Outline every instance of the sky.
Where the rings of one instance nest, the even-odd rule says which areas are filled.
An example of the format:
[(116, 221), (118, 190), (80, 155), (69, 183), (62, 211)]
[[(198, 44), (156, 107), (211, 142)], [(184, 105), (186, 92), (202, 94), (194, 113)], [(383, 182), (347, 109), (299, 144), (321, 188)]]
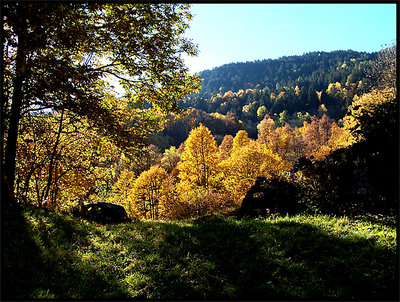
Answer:
[(356, 51), (375, 52), (396, 41), (396, 4), (290, 4), (193, 4), (191, 10), (193, 18), (190, 22), (190, 26), (184, 35), (198, 45), (199, 53), (197, 57), (184, 56), (185, 63), (191, 74), (233, 62), (242, 62), (267, 59), (274, 59), (285, 56), (298, 55), (314, 51), (354, 50)]

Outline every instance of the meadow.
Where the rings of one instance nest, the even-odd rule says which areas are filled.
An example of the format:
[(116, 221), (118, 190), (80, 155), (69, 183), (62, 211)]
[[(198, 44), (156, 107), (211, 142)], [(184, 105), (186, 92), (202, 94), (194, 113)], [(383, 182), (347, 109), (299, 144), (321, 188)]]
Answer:
[(398, 264), (395, 220), (376, 216), (352, 218), (323, 215), (300, 214), (289, 217), (274, 216), (240, 220), (228, 215), (217, 215), (178, 221), (143, 221), (111, 225), (101, 225), (61, 213), (25, 205), (19, 210), (7, 210), (3, 222), (3, 270), (9, 277), (3, 281), (3, 299), (84, 299), (189, 300), (290, 300), (297, 299), (350, 300), (396, 300), (398, 296)]

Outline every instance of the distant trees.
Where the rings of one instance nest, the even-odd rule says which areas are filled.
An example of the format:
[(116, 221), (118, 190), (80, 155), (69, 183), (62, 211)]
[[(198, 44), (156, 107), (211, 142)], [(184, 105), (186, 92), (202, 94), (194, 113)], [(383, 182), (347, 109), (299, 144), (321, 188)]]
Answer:
[[(300, 56), (285, 57), (274, 60), (229, 64), (210, 70), (203, 71), (200, 76), (204, 79), (201, 91), (196, 95), (191, 96), (185, 100), (186, 106), (201, 109), (207, 112), (232, 113), (239, 119), (246, 123), (249, 119), (256, 122), (262, 119), (265, 111), (276, 120), (275, 115), (286, 109), (289, 117), (295, 115), (299, 112), (307, 112), (311, 115), (316, 115), (319, 105), (330, 101), (326, 99), (321, 100), (321, 92), (326, 90), (330, 83), (339, 83), (343, 88), (347, 84), (355, 84), (354, 89), (346, 87), (345, 98), (339, 99), (339, 104), (325, 104), (328, 116), (338, 121), (346, 114), (346, 107), (342, 105), (346, 101), (348, 106), (353, 95), (365, 92), (366, 75), (364, 71), (371, 63), (374, 54), (361, 53), (352, 51), (336, 51), (328, 53), (313, 52)], [(200, 98), (202, 100), (200, 108), (199, 103)]]

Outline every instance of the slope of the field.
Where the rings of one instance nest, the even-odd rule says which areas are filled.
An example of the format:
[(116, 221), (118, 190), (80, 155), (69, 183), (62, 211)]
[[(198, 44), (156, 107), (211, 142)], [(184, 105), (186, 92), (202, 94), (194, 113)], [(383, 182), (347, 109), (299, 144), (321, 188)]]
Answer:
[(231, 217), (209, 217), (180, 221), (145, 221), (114, 225), (99, 225), (67, 215), (24, 206), (21, 211), (8, 211), (4, 213), (7, 219), (3, 220), (2, 271), (8, 278), (3, 278), (2, 295), (3, 300), (40, 298), (61, 299), (103, 299), (116, 298), (188, 300), (232, 299), (249, 300), (285, 299), (398, 300), (396, 270), (396, 233), (394, 224), (378, 217), (362, 218), (355, 220), (342, 217), (299, 215), (292, 217), (273, 217), (265, 219), (237, 220)]

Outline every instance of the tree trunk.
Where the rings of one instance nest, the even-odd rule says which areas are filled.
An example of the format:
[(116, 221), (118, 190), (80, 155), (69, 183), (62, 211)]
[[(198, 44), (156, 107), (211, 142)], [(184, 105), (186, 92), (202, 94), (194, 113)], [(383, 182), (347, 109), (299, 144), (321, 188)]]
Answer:
[(18, 131), (21, 114), (21, 109), (23, 97), (23, 90), (22, 92), (23, 83), (26, 73), (26, 53), (22, 44), (24, 39), (26, 36), (26, 20), (23, 19), (21, 23), (21, 27), (18, 33), (18, 46), (16, 58), (16, 70), (13, 91), (11, 109), (5, 153), (5, 161), (3, 165), (3, 172), (2, 191), (7, 192), (9, 201), (14, 200), (14, 184), (15, 180), (16, 158)]
[(63, 106), (60, 118), (59, 126), (52, 154), (51, 155), (49, 166), (48, 177), (47, 184), (44, 190), (44, 194), (42, 194), (42, 203), (45, 202), (48, 197), (51, 185), (52, 185), (54, 168), (56, 154), (57, 152), (57, 148), (59, 144), (61, 132), (62, 130), (62, 126), (64, 115), (64, 108)]

